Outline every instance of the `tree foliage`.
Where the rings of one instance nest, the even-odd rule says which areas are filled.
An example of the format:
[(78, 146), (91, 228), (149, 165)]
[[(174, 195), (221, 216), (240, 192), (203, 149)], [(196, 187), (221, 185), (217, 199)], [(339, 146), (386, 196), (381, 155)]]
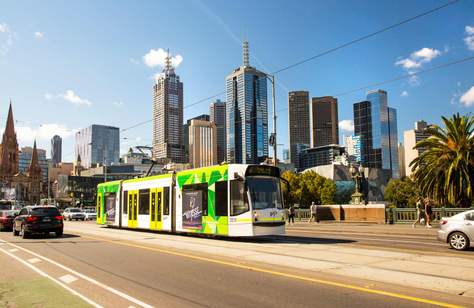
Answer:
[(405, 177), (401, 179), (391, 179), (385, 189), (384, 194), (384, 199), (393, 203), (397, 207), (414, 207), (420, 195), (419, 191), (413, 180), (408, 177)]
[(281, 175), (290, 183), (290, 193), (284, 191), (285, 195), (286, 204), (299, 204), (303, 207), (309, 207), (313, 201), (318, 204), (333, 204), (336, 191), (336, 186), (333, 181), (319, 175), (315, 172), (311, 171), (300, 174), (296, 174), (290, 171), (286, 171)]
[(472, 204), (474, 197), (473, 191), (474, 179), (474, 117), (470, 115), (462, 116), (456, 114), (449, 118), (441, 117), (445, 127), (433, 126), (427, 129), (430, 137), (416, 144), (415, 149), (424, 149), (423, 153), (410, 164), (414, 172), (413, 177), (423, 195), (431, 197), (440, 204), (449, 204), (459, 206), (467, 207)]

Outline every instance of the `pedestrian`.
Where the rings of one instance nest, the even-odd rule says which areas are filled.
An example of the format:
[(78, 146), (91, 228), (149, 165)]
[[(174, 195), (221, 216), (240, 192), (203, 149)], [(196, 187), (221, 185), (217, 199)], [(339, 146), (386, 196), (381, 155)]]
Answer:
[(313, 218), (315, 222), (319, 222), (319, 220), (317, 216), (317, 204), (316, 206), (315, 202), (312, 202), (311, 206), (310, 207), (311, 216), (308, 222), (311, 223), (313, 220)]
[(294, 225), (295, 210), (294, 205), (291, 205), (288, 210), (288, 223), (291, 224), (291, 221)]
[(421, 198), (419, 198), (416, 203), (416, 221), (412, 224), (412, 228), (416, 228), (415, 227), (417, 223), (421, 225), (422, 216), (422, 212), (421, 208), (422, 206), (422, 202)]
[(425, 201), (425, 209), (426, 227), (428, 228), (432, 228), (431, 224), (429, 223), (431, 222), (432, 208), (433, 203), (431, 199), (430, 198), (426, 198)]

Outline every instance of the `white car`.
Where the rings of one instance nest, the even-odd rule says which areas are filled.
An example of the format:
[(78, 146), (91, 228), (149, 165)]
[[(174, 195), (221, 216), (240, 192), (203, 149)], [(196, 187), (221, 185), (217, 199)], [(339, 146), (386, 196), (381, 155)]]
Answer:
[(86, 217), (84, 212), (81, 209), (77, 208), (66, 208), (63, 213), (63, 216), (65, 220), (70, 220), (68, 221), (76, 220), (80, 220), (84, 221)]
[(86, 209), (85, 211), (84, 209), (85, 219), (88, 220), (95, 220), (96, 218), (96, 214), (95, 210), (91, 209)]
[(440, 229), (438, 232), (438, 239), (441, 241), (449, 244), (451, 248), (458, 250), (465, 250), (470, 247), (474, 247), (474, 210), (470, 210), (458, 214), (448, 218), (443, 218), (440, 222)]

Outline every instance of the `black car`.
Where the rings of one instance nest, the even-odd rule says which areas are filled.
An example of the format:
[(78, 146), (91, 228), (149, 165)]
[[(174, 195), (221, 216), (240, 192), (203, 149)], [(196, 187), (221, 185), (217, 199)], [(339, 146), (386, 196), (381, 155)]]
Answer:
[(0, 211), (0, 231), (7, 230), (11, 230), (14, 217), (15, 213), (15, 211), (11, 210), (2, 210), (4, 211)]
[(48, 206), (26, 206), (20, 210), (19, 214), (15, 218), (13, 222), (13, 236), (21, 235), (24, 238), (33, 233), (38, 233), (49, 234), (49, 232), (55, 232), (57, 237), (61, 237), (63, 233), (63, 217), (56, 207)]

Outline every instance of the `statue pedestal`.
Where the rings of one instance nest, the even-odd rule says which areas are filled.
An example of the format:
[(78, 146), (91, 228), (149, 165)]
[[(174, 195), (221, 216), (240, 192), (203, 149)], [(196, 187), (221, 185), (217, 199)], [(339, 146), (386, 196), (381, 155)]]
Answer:
[(351, 204), (359, 205), (360, 204), (364, 204), (363, 194), (359, 192), (354, 192), (356, 193), (352, 194)]

